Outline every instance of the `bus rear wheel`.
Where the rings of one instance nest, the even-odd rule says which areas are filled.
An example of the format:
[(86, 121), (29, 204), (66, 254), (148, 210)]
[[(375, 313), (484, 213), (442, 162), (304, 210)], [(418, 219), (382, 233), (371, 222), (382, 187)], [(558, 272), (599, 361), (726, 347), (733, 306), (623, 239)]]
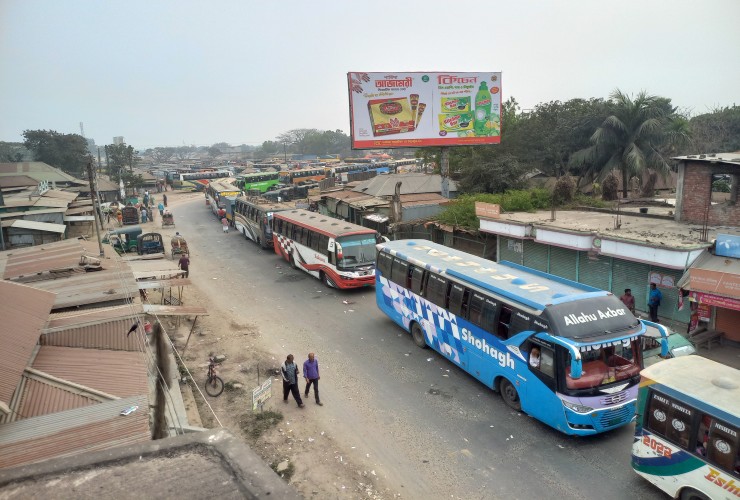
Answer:
[(500, 388), (501, 396), (505, 403), (511, 408), (520, 412), (521, 408), (521, 402), (517, 391), (513, 384), (508, 380), (504, 378), (500, 383)]
[(690, 488), (685, 488), (681, 493), (680, 500), (710, 500), (710, 498), (703, 494), (695, 490)]
[(292, 254), (290, 254), (289, 259), (290, 266), (294, 269), (298, 269), (298, 268), (295, 262), (294, 258)]
[(414, 342), (418, 347), (426, 349), (428, 347), (425, 341), (424, 337), (424, 333), (419, 323), (413, 322), (411, 329), (411, 334)]

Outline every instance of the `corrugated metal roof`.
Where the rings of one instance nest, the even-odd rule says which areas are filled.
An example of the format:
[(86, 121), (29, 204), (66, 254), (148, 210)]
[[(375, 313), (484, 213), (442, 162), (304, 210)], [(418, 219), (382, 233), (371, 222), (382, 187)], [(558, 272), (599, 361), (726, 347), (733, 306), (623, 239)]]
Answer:
[(109, 269), (88, 273), (80, 273), (60, 279), (52, 279), (28, 283), (33, 287), (57, 293), (54, 309), (59, 309), (76, 306), (118, 301), (138, 296), (138, 287), (131, 271), (127, 264), (119, 261), (117, 269)]
[(53, 315), (43, 330), (39, 341), (41, 345), (129, 351), (143, 351), (144, 347), (137, 337), (133, 335), (128, 336), (124, 334), (136, 320), (136, 314), (143, 314), (143, 308), (139, 303), (109, 308), (71, 311), (65, 316)]
[(57, 233), (62, 234), (66, 231), (66, 226), (62, 224), (47, 223), (27, 220), (16, 220), (9, 226), (18, 229), (36, 230), (40, 231)]
[[(393, 174), (378, 176), (362, 182), (355, 187), (352, 191), (361, 192), (375, 196), (389, 196), (395, 194), (395, 186), (398, 181), (402, 182), (401, 189), (401, 194), (420, 193), (441, 193), (441, 175), (416, 174)], [(449, 189), (452, 193), (457, 191), (457, 185), (455, 181), (449, 179)]]
[[(102, 450), (124, 445), (151, 440), (149, 421), (149, 404), (147, 395), (138, 395), (133, 397), (98, 404), (0, 425), (0, 468), (4, 468), (42, 461), (51, 458), (75, 455), (79, 453)], [(134, 405), (139, 406), (138, 410), (126, 416), (120, 415), (121, 410)]]
[(19, 174), (28, 176), (38, 181), (45, 180), (51, 182), (61, 182), (77, 184), (84, 184), (82, 181), (71, 176), (58, 169), (51, 166), (43, 162), (15, 162), (13, 163), (0, 163), (0, 176), (14, 176)]
[[(144, 353), (52, 346), (41, 346), (33, 362), (32, 367), (56, 377), (118, 397), (127, 397), (148, 392), (147, 369)], [(125, 337), (128, 329), (120, 331), (120, 335)]]
[(26, 175), (12, 175), (14, 176), (0, 177), (0, 188), (5, 188), (33, 186), (37, 186), (39, 182)]
[(173, 306), (150, 304), (145, 304), (143, 305), (145, 313), (155, 314), (165, 316), (181, 316), (208, 315), (208, 311), (204, 307), (196, 306)]
[(73, 215), (93, 213), (94, 210), (92, 206), (81, 206), (83, 207), (78, 207), (68, 208), (65, 212), (65, 216), (68, 215)]
[(4, 325), (0, 331), (0, 401), (8, 404), (20, 380), (22, 374), (29, 361), (34, 348), (38, 341), (41, 329), (45, 324), (55, 298), (54, 294), (19, 284), (0, 280), (0, 316)]
[(100, 403), (99, 401), (65, 389), (57, 385), (46, 383), (41, 380), (25, 377), (21, 386), (21, 395), (15, 413), (9, 421), (14, 421), (46, 415), (51, 413), (69, 410)]
[(8, 252), (8, 259), (3, 279), (14, 279), (60, 269), (78, 268), (80, 256), (83, 252), (79, 240), (66, 240), (55, 243), (12, 250)]
[(50, 189), (43, 194), (42, 197), (46, 197), (55, 198), (66, 200), (70, 202), (76, 199), (80, 195), (77, 193), (55, 189)]

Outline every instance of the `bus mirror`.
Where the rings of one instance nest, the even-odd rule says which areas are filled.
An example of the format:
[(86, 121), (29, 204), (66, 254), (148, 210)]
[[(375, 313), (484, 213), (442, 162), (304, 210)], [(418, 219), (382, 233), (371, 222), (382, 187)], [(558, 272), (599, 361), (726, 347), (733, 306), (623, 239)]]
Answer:
[(384, 243), (388, 243), (390, 242), (389, 238), (388, 238), (385, 236), (381, 236), (381, 238)]

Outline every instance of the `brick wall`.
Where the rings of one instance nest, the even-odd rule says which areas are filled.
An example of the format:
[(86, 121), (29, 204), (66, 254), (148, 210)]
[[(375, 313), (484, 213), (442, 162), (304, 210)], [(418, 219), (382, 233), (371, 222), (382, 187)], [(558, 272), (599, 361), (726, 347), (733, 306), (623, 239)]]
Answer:
[[(685, 166), (683, 187), (680, 191), (681, 195), (681, 209), (680, 220), (686, 222), (703, 224), (706, 209), (711, 197), (711, 186), (713, 167), (705, 162), (696, 162), (686, 161)], [(737, 225), (740, 220), (740, 205), (736, 204), (720, 203), (709, 208), (708, 225)]]

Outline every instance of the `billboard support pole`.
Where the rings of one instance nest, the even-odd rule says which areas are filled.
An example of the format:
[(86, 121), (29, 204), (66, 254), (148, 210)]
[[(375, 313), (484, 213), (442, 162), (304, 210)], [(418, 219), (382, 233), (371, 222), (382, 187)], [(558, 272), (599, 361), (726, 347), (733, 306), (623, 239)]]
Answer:
[(449, 147), (443, 146), (441, 149), (441, 163), (440, 167), (441, 179), (441, 195), (446, 198), (449, 198)]

